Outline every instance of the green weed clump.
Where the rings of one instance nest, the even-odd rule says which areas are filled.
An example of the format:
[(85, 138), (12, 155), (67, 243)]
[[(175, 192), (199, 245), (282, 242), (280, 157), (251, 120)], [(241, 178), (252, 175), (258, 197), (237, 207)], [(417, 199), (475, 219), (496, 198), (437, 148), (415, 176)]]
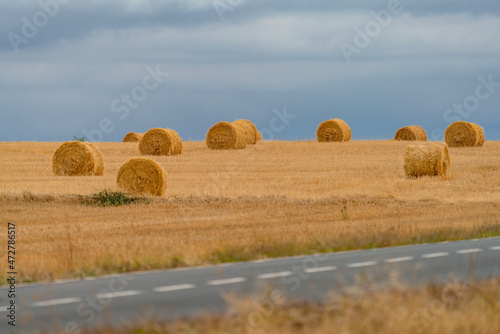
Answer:
[(98, 206), (103, 207), (118, 206), (127, 205), (135, 203), (142, 204), (148, 204), (149, 200), (144, 197), (135, 197), (126, 193), (120, 192), (113, 192), (106, 190), (104, 190), (98, 193), (88, 196), (81, 196), (81, 200), (82, 204), (90, 206)]
[(82, 142), (86, 142), (87, 140), (87, 138), (83, 136), (84, 137), (81, 137), (73, 136), (73, 140)]

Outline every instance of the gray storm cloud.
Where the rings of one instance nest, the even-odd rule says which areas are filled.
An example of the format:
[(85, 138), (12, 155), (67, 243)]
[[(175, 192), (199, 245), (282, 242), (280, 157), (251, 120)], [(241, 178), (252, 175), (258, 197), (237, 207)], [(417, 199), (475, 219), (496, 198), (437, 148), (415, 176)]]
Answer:
[[(217, 121), (250, 118), (261, 128), (267, 128), (276, 111), (285, 109), (296, 116), (276, 137), (290, 140), (312, 138), (319, 122), (332, 117), (343, 117), (352, 126), (354, 139), (391, 138), (396, 129), (404, 125), (419, 124), (438, 137), (451, 120), (458, 118), (483, 124), (489, 139), (500, 139), (500, 120), (497, 112), (500, 98), (500, 45), (497, 41), (500, 32), (499, 5), (497, 1), (377, 1), (314, 1), (292, 4), (288, 1), (185, 0), (181, 1), (96, 1), (43, 0), (0, 3), (0, 54), (1, 82), (0, 140), (64, 140), (87, 134), (97, 140), (118, 141), (129, 131), (144, 131), (151, 127), (176, 128), (183, 138), (201, 140), (210, 126)], [(491, 81), (489, 96), (471, 105), (476, 89), (483, 79)], [(152, 68), (168, 74), (156, 86), (148, 78)], [(467, 107), (461, 112), (455, 105)]]

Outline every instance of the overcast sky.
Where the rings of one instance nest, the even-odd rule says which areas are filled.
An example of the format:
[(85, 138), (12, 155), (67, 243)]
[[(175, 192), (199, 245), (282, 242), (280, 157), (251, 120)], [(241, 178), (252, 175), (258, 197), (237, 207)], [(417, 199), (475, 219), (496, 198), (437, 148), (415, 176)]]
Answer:
[(452, 122), (460, 119), (478, 123), (485, 128), (487, 139), (500, 141), (500, 2), (496, 0), (389, 0), (302, 0), (150, 0), (55, 0), (25, 1), (0, 1), (0, 141), (62, 141), (84, 136), (93, 140), (120, 141), (128, 131), (143, 132), (154, 127), (176, 129), (184, 140), (203, 140), (209, 128), (217, 122), (244, 118), (252, 120), (267, 138), (297, 140), (314, 138), (319, 122), (333, 118), (343, 118), (351, 127), (354, 139), (390, 139), (399, 127), (416, 124), (423, 126), (431, 139), (441, 140), (443, 130)]

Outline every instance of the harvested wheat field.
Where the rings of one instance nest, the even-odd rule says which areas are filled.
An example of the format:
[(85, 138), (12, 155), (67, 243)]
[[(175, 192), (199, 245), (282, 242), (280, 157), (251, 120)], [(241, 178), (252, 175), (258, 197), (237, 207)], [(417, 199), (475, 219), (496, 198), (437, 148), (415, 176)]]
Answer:
[[(356, 141), (337, 143), (263, 141), (242, 150), (216, 151), (207, 148), (205, 142), (184, 142), (183, 155), (150, 157), (168, 173), (168, 187), (162, 197), (142, 199), (133, 204), (114, 207), (89, 206), (88, 197), (104, 190), (119, 191), (116, 181), (119, 168), (130, 159), (139, 157), (137, 143), (96, 143), (104, 158), (105, 172), (103, 176), (54, 176), (52, 172), (52, 155), (61, 143), (0, 143), (0, 219), (16, 223), (20, 280), (25, 282), (140, 270), (167, 268), (280, 256), (500, 235), (500, 142), (487, 141), (481, 148), (449, 148), (452, 170), (444, 177), (424, 177), (413, 179), (406, 177), (403, 165), (407, 143), (395, 141)], [(0, 276), (6, 274), (6, 253), (0, 255)], [(0, 242), (6, 244), (6, 233), (0, 235)], [(343, 216), (340, 210), (347, 205), (347, 216)]]

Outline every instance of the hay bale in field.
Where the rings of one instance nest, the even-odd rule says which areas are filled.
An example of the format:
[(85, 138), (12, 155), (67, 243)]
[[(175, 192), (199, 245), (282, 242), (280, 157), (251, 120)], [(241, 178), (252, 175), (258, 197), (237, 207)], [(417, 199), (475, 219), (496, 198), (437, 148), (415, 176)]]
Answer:
[(167, 188), (167, 175), (163, 168), (156, 161), (146, 158), (134, 158), (122, 165), (117, 174), (117, 184), (120, 189), (134, 195), (141, 195), (162, 196)]
[(55, 152), (52, 159), (52, 166), (53, 174), (57, 176), (102, 176), (104, 173), (104, 164), (102, 154), (98, 148), (94, 144), (78, 141), (64, 142)]
[(425, 144), (414, 144), (407, 147), (404, 160), (404, 169), (407, 176), (413, 178), (424, 176), (439, 176), (444, 177), (449, 172), (450, 166), (450, 159), (448, 147), (445, 143), (427, 143)]
[(130, 133), (127, 133), (125, 137), (124, 137), (122, 142), (139, 142), (142, 138), (144, 134), (142, 133), (128, 132)]
[(257, 141), (259, 141), (263, 140), (263, 138), (261, 132), (257, 130)]
[(251, 121), (247, 120), (237, 120), (232, 123), (233, 124), (238, 124), (245, 128), (245, 132), (246, 142), (247, 145), (252, 145), (257, 144), (258, 141), (262, 140), (262, 136), (260, 132), (258, 131), (256, 127)]
[(485, 141), (485, 136), (484, 129), (480, 126), (474, 123), (471, 124), (475, 127), (475, 128), (478, 134), (478, 137), (476, 143), (476, 147), (481, 147), (484, 145)]
[(155, 129), (151, 129), (145, 133), (139, 143), (139, 150), (142, 155), (168, 155), (166, 156), (182, 154), (183, 144), (182, 140), (176, 131), (169, 129), (153, 128)]
[(476, 124), (463, 121), (458, 121), (453, 123), (446, 129), (445, 134), (445, 140), (449, 147), (474, 147), (483, 146), (485, 141), (484, 130), (480, 126)]
[(331, 119), (333, 120), (328, 120), (320, 124), (317, 130), (317, 138), (319, 142), (342, 142), (351, 140), (351, 130), (345, 121), (338, 119)]
[(104, 175), (104, 171), (105, 171), (103, 156), (101, 152), (98, 147), (91, 143), (86, 143), (91, 149), (93, 151), (95, 159), (96, 159), (97, 163), (95, 173), (95, 175), (100, 176)]
[(397, 131), (394, 139), (396, 140), (403, 141), (427, 141), (427, 135), (424, 129), (419, 126), (413, 125), (414, 126), (409, 126), (401, 128)]
[(207, 134), (206, 138), (206, 142), (207, 146), (211, 149), (217, 150), (221, 150), (244, 149), (249, 141), (250, 135), (248, 130), (248, 126), (245, 125), (240, 122), (220, 122), (211, 127)]

